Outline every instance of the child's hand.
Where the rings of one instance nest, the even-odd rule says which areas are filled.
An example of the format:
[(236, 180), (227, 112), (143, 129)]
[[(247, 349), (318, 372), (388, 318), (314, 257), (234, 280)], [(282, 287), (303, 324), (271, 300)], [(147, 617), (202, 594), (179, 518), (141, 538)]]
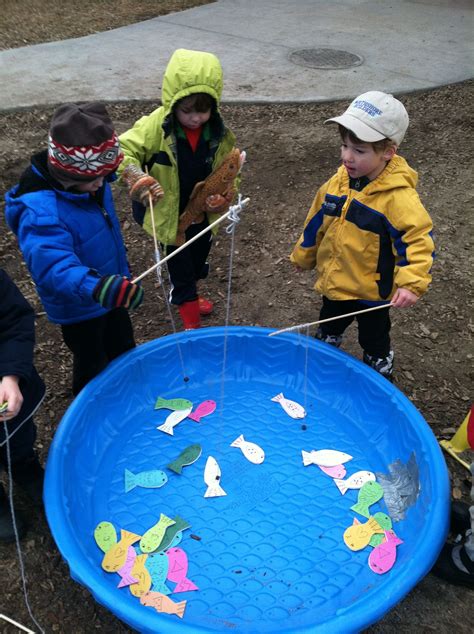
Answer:
[(391, 301), (391, 303), (394, 307), (401, 308), (411, 307), (418, 301), (419, 297), (414, 293), (408, 290), (409, 289), (399, 288), (395, 293)]
[(19, 412), (23, 403), (23, 397), (18, 385), (19, 379), (17, 376), (10, 375), (8, 376), (4, 376), (0, 383), (0, 403), (8, 402), (8, 406), (6, 411), (0, 415), (0, 420), (4, 419), (8, 420), (13, 418), (18, 415)]
[(130, 164), (124, 169), (122, 177), (128, 187), (130, 197), (135, 200), (146, 206), (148, 205), (151, 197), (153, 203), (157, 202), (164, 194), (163, 189), (156, 179), (142, 171), (140, 168), (132, 164)]
[(103, 276), (98, 282), (92, 294), (94, 300), (101, 304), (104, 308), (111, 309), (122, 307), (133, 309), (137, 308), (141, 303), (143, 299), (144, 292), (141, 286), (132, 282), (127, 278), (119, 275), (111, 275), (107, 276)]
[(208, 212), (220, 214), (226, 213), (228, 209), (234, 198), (236, 194), (236, 189), (231, 189), (228, 193), (223, 196), (219, 194), (211, 195), (206, 198), (206, 211)]

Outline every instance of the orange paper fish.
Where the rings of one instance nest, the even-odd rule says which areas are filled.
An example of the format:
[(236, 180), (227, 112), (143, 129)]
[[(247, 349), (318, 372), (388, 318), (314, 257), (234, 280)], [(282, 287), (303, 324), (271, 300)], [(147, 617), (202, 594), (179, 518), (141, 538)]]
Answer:
[(187, 601), (184, 601), (176, 603), (166, 596), (158, 592), (147, 592), (141, 595), (140, 602), (144, 605), (154, 607), (159, 612), (177, 615), (179, 618), (183, 618), (184, 613)]
[(119, 542), (114, 545), (106, 552), (102, 562), (102, 568), (108, 572), (117, 572), (126, 562), (128, 551), (128, 547), (140, 540), (141, 536), (126, 530), (121, 529), (121, 538)]

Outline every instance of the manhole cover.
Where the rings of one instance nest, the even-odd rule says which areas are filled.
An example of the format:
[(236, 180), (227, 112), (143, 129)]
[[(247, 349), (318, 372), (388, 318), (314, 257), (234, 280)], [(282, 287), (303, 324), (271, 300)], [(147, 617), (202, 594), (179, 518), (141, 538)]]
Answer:
[(364, 60), (361, 56), (342, 50), (323, 48), (313, 48), (309, 49), (302, 49), (291, 52), (289, 56), (290, 61), (296, 64), (312, 68), (323, 69), (345, 69), (361, 65)]

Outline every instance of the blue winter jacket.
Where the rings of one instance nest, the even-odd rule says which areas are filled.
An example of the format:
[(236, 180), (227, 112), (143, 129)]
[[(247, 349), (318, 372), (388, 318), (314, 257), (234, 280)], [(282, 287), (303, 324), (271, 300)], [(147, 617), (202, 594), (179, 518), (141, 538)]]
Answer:
[(92, 293), (100, 277), (104, 275), (115, 274), (130, 276), (125, 249), (118, 220), (115, 211), (110, 186), (107, 181), (95, 195), (67, 192), (49, 174), (47, 168), (47, 152), (42, 152), (32, 157), (32, 163), (22, 176), (19, 183), (6, 194), (6, 221), (17, 237), (19, 245), (48, 317), (53, 323), (70, 324), (101, 316), (108, 311), (93, 300)]

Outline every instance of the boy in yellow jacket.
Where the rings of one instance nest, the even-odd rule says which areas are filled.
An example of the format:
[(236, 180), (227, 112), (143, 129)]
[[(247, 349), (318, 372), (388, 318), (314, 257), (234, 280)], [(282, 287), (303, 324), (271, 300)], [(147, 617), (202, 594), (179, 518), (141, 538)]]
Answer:
[[(338, 124), (342, 141), (341, 150), (342, 166), (318, 191), (306, 219), (303, 232), (289, 258), (299, 269), (317, 269), (315, 289), (324, 296), (319, 319), (326, 319), (385, 303), (401, 308), (413, 306), (429, 285), (434, 252), (431, 218), (421, 203), (416, 190), (417, 174), (397, 152), (408, 127), (409, 119), (403, 104), (391, 95), (376, 90), (357, 96), (342, 115), (324, 122)], [(357, 315), (359, 338), (364, 362), (391, 381), (394, 355), (390, 341), (389, 308)], [(321, 324), (316, 337), (339, 348), (345, 330), (354, 319), (350, 317)]]

